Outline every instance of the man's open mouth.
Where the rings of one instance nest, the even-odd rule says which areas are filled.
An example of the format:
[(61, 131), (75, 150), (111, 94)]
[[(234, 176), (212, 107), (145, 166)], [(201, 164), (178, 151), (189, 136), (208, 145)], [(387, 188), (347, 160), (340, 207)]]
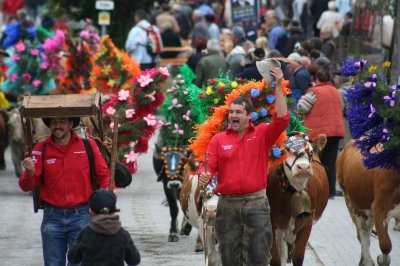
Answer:
[(232, 126), (238, 126), (239, 124), (239, 120), (237, 119), (233, 119), (232, 122)]

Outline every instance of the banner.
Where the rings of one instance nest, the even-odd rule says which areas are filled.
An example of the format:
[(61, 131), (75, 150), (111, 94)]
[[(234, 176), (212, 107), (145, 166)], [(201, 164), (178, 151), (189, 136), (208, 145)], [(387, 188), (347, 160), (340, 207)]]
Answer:
[(228, 0), (231, 1), (231, 4), (232, 22), (235, 23), (241, 22), (245, 22), (249, 21), (258, 23), (259, 21), (259, 0)]

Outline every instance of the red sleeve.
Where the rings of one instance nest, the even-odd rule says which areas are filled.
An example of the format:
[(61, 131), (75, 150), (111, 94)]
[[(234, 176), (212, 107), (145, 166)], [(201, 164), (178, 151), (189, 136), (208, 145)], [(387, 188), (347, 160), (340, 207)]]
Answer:
[(281, 134), (285, 131), (289, 124), (289, 116), (290, 118), (289, 111), (284, 116), (278, 117), (277, 117), (276, 113), (273, 115), (272, 122), (265, 127), (267, 132), (269, 133), (265, 134), (266, 138), (266, 144), (267, 148), (271, 148)]
[(39, 185), (40, 186), (42, 182), (42, 170), (43, 156), (42, 152), (43, 148), (43, 142), (38, 144), (34, 147), (31, 157), (34, 161), (35, 166), (34, 170), (34, 174), (33, 177), (27, 175), (25, 170), (22, 174), (19, 179), (19, 185), (22, 191), (27, 192), (27, 191), (31, 191), (35, 186), (35, 185)]
[[(94, 164), (97, 180), (96, 180), (98, 184), (101, 188), (108, 189), (109, 187), (110, 175), (110, 171), (103, 157), (102, 156), (96, 143), (93, 139), (88, 139), (91, 146), (94, 159)], [(115, 190), (115, 186), (114, 184), (114, 188)]]

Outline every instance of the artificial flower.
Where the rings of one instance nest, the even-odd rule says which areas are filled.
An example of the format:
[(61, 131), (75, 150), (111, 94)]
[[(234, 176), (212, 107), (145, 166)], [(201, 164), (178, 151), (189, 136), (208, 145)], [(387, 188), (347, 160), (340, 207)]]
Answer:
[(17, 61), (21, 59), (20, 58), (18, 54), (15, 54), (11, 56), (11, 60), (13, 61)]
[(25, 51), (26, 47), (24, 44), (25, 43), (19, 42), (15, 47), (15, 48), (17, 52), (21, 52)]
[(186, 121), (190, 121), (191, 120), (190, 117), (190, 110), (188, 110), (186, 114), (182, 116), (182, 117), (186, 119)]
[(244, 82), (243, 81), (243, 80), (240, 76), (238, 79), (239, 84), (240, 83)]
[(395, 103), (398, 99), (397, 95), (396, 97), (396, 92), (397, 91), (393, 90), (388, 94), (390, 95), (386, 96), (383, 97), (384, 101), (385, 104), (389, 103), (391, 107), (394, 107)]
[(273, 95), (267, 95), (266, 98), (267, 102), (271, 104), (272, 103), (275, 101), (275, 96)]
[(273, 147), (273, 155), (277, 158), (279, 158), (281, 154), (281, 152), (279, 148), (275, 147), (274, 149)]
[(118, 97), (119, 95), (118, 100), (121, 101), (126, 101), (129, 97), (130, 94), (128, 90), (120, 90), (118, 93)]
[(231, 86), (234, 90), (238, 85), (239, 84), (235, 81), (234, 80), (231, 84)]
[(368, 82), (367, 82), (363, 85), (367, 88), (371, 88), (370, 89), (373, 87), (374, 88), (376, 88), (376, 87), (378, 80), (377, 75), (375, 74), (373, 74), (372, 77), (367, 77)]
[(127, 109), (125, 112), (125, 113), (126, 118), (132, 118), (135, 113), (135, 110), (133, 109)]
[(37, 79), (36, 79), (32, 81), (32, 84), (36, 87), (38, 87), (41, 83), (42, 85), (42, 81)]
[(134, 152), (132, 150), (129, 154), (125, 154), (124, 156), (126, 159), (126, 163), (134, 162), (136, 161), (136, 157)]
[(156, 117), (150, 114), (148, 114), (147, 117), (142, 118), (147, 122), (148, 126), (155, 126), (157, 122), (155, 118)]
[(38, 67), (41, 69), (47, 69), (48, 67), (48, 63), (46, 62), (42, 62), (40, 66)]
[(167, 89), (167, 92), (175, 92), (176, 91), (176, 87), (172, 86), (174, 87), (171, 87), (171, 89)]
[(252, 121), (256, 121), (258, 118), (258, 113), (257, 112), (253, 112), (251, 118)]
[(106, 113), (111, 116), (112, 116), (116, 113), (116, 109), (115, 109), (111, 106), (106, 109)]
[(167, 68), (165, 67), (161, 67), (159, 68), (158, 69), (159, 73), (164, 76), (167, 77), (171, 76), (170, 75)]
[(383, 129), (382, 134), (383, 132), (382, 136), (382, 140), (383, 139), (387, 141), (391, 140), (390, 139), (390, 133), (386, 130), (388, 129)]
[(200, 99), (204, 99), (204, 93), (200, 93), (199, 96)]
[(178, 134), (179, 133), (181, 135), (185, 134), (184, 133), (184, 131), (180, 129), (179, 128), (178, 124), (174, 124), (175, 130), (172, 131), (173, 134)]
[(210, 82), (211, 85), (214, 85), (215, 83), (215, 79), (211, 79)]
[(211, 95), (212, 93), (212, 87), (210, 86), (208, 86), (206, 92), (207, 95)]
[(226, 85), (222, 82), (219, 82), (218, 85), (220, 87), (224, 87)]
[(156, 91), (151, 92), (153, 93), (148, 94), (144, 95), (152, 101), (155, 101), (155, 97), (154, 96), (156, 92)]
[(14, 73), (14, 75), (13, 73), (10, 77), (11, 82), (15, 82), (17, 80), (18, 76), (18, 75)]
[(153, 80), (150, 76), (150, 74), (145, 74), (147, 75), (140, 75), (140, 79), (139, 77), (138, 82), (139, 82), (141, 87), (144, 87), (148, 85), (152, 82), (153, 82)]
[(223, 87), (219, 87), (218, 90), (220, 93), (223, 93), (224, 89)]
[(261, 112), (262, 117), (264, 117), (268, 115), (268, 110), (264, 108), (263, 109), (262, 107)]
[(172, 105), (168, 107), (168, 110), (170, 110), (174, 108), (174, 107), (181, 108), (182, 106), (182, 104), (179, 104), (177, 99), (176, 98), (172, 100)]
[(24, 73), (26, 74), (22, 74), (22, 77), (23, 79), (28, 81), (31, 80), (31, 75), (28, 73)]
[(35, 48), (33, 49), (31, 49), (30, 54), (35, 56), (39, 54), (39, 50)]
[(254, 98), (258, 97), (260, 94), (259, 90), (255, 88), (251, 90), (250, 93), (251, 97)]
[(217, 97), (215, 100), (214, 98), (214, 104), (218, 104), (219, 100)]
[(370, 105), (370, 109), (371, 113), (368, 115), (368, 119), (369, 117), (370, 119), (374, 117), (376, 113), (376, 109), (374, 108), (372, 104)]
[[(109, 127), (113, 133), (114, 131), (114, 123), (112, 123), (114, 122), (110, 123)], [(122, 124), (118, 124), (118, 129), (121, 125)]]

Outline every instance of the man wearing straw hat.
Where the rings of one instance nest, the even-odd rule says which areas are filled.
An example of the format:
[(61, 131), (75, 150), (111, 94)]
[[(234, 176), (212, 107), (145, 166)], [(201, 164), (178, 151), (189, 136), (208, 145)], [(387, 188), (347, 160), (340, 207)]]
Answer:
[(250, 265), (255, 266), (268, 265), (271, 257), (269, 252), (272, 244), (272, 230), (270, 218), (270, 208), (266, 193), (269, 151), (279, 136), (287, 128), (289, 121), (289, 115), (281, 86), (283, 74), (280, 68), (270, 67), (270, 73), (275, 80), (275, 93), (276, 111), (270, 124), (261, 124), (255, 127), (250, 121), (253, 108), (252, 103), (248, 98), (241, 96), (233, 100), (230, 105), (228, 118), (230, 125), (226, 131), (219, 133), (213, 137), (208, 146), (208, 171), (206, 172), (203, 164), (199, 170), (199, 182), (206, 185), (214, 175), (218, 172), (218, 180), (216, 191), (221, 195), (218, 202), (216, 218), (216, 230), (222, 262), (223, 266), (238, 265)]
[[(45, 125), (51, 129), (51, 135), (45, 140), (37, 144), (32, 151), (32, 156), (24, 159), (22, 163), (25, 170), (21, 175), (19, 181), (20, 188), (26, 192), (33, 190), (36, 186), (40, 186), (40, 199), (44, 201), (43, 216), (41, 227), (42, 242), (44, 265), (66, 265), (67, 247), (71, 247), (75, 241), (81, 229), (88, 224), (90, 218), (88, 201), (93, 192), (89, 162), (84, 142), (72, 129), (79, 125), (80, 118), (56, 117), (56, 118), (42, 118)], [(100, 153), (94, 140), (87, 139), (92, 151), (97, 184), (104, 189), (109, 187), (110, 172), (106, 163)]]

